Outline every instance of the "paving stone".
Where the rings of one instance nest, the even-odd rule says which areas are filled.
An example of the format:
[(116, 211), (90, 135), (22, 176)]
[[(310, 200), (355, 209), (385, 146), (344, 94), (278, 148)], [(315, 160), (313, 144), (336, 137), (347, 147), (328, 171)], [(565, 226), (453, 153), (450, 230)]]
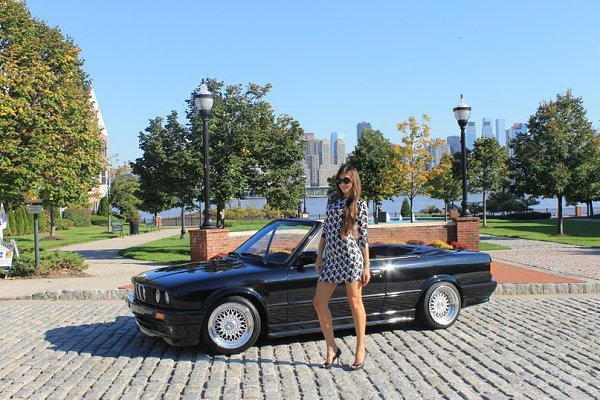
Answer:
[[(459, 320), (447, 330), (424, 330), (412, 324), (370, 328), (367, 337), (368, 357), (365, 370), (353, 372), (337, 367), (327, 370), (318, 369), (318, 363), (322, 362), (323, 341), (313, 336), (299, 336), (294, 339), (265, 340), (261, 347), (256, 346), (239, 355), (209, 357), (198, 347), (178, 349), (140, 334), (126, 307), (121, 301), (88, 302), (7, 301), (0, 304), (0, 398), (97, 399), (219, 398), (276, 399), (515, 399), (524, 398), (567, 399), (600, 399), (600, 374), (597, 364), (600, 354), (600, 294), (561, 295), (537, 298), (530, 296), (511, 298), (496, 296), (488, 303), (462, 310)], [(356, 341), (351, 332), (336, 334), (346, 364), (352, 361)], [(597, 290), (595, 285), (567, 286), (559, 289), (571, 292)], [(550, 290), (544, 285), (528, 286), (535, 294)], [(524, 288), (504, 285), (515, 294)]]

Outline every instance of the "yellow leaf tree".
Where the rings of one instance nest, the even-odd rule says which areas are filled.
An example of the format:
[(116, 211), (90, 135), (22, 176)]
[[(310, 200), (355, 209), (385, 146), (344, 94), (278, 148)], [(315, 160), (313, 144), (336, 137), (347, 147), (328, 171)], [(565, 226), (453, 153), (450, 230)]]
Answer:
[[(414, 116), (410, 116), (408, 120), (401, 123), (397, 124), (397, 128), (403, 135), (400, 144), (394, 146), (394, 150), (397, 154), (395, 162), (398, 176), (397, 187), (397, 191), (399, 195), (405, 195), (409, 198), (411, 209), (413, 211), (413, 201), (416, 196), (423, 193), (430, 172), (426, 170), (426, 166), (433, 158), (427, 148), (431, 144), (430, 135), (429, 116), (424, 113), (420, 123)], [(411, 222), (415, 221), (411, 215)]]

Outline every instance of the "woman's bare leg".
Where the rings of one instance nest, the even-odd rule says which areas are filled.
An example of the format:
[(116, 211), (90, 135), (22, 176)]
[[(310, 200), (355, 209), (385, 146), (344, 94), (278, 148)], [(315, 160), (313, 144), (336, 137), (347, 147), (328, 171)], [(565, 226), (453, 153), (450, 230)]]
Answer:
[(313, 304), (318, 316), (321, 329), (325, 338), (327, 349), (327, 362), (330, 363), (334, 356), (337, 349), (334, 338), (331, 312), (328, 306), (329, 301), (333, 293), (337, 286), (337, 284), (326, 282), (318, 281), (313, 302)]
[(356, 341), (355, 364), (363, 363), (366, 354), (365, 349), (366, 314), (362, 298), (362, 287), (360, 282), (352, 282), (346, 284), (346, 291), (350, 308), (353, 316), (357, 341)]

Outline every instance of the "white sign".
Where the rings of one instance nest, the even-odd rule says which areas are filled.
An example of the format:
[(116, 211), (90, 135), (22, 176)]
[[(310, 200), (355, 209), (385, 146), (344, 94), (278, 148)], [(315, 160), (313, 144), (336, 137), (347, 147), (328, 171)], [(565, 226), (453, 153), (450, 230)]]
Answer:
[(10, 269), (14, 255), (13, 246), (9, 245), (0, 244), (0, 268), (3, 269)]
[(42, 213), (43, 210), (43, 206), (41, 205), (28, 205), (27, 208), (27, 210), (29, 214), (38, 214)]

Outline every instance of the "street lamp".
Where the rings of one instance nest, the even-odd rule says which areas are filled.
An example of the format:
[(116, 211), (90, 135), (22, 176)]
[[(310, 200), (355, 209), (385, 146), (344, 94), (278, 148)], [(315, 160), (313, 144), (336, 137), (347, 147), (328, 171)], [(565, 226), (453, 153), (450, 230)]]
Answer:
[(209, 172), (208, 129), (208, 122), (214, 102), (213, 94), (208, 89), (203, 78), (199, 89), (194, 98), (195, 105), (203, 121), (203, 134), (204, 138), (203, 142), (204, 160), (204, 216), (201, 228), (204, 229), (212, 229), (216, 228), (210, 217), (210, 191)]
[(302, 175), (303, 184), (304, 188), (304, 205), (303, 214), (307, 214), (306, 201), (306, 180), (307, 176), (306, 175)]
[(467, 198), (467, 165), (466, 152), (465, 129), (470, 115), (471, 107), (468, 106), (464, 100), (462, 94), (457, 107), (453, 108), (453, 112), (461, 130), (461, 151), (462, 173), (462, 208), (461, 215), (466, 217), (471, 215), (468, 209)]

